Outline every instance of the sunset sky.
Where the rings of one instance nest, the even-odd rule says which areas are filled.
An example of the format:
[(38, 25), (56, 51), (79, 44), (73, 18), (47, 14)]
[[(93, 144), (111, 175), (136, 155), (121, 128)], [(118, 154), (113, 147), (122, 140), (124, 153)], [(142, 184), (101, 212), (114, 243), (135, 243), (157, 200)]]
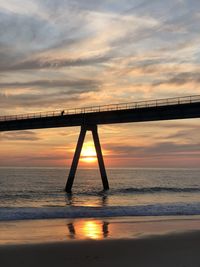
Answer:
[[(0, 0), (0, 115), (4, 115), (69, 108), (160, 98), (200, 94), (200, 1), (192, 0), (145, 0), (100, 0)], [(187, 120), (124, 124), (100, 126), (99, 130), (106, 166), (111, 167), (200, 167), (200, 119)], [(0, 166), (69, 166), (71, 162), (80, 129), (77, 127), (0, 133)], [(86, 157), (88, 148), (93, 156), (91, 137), (88, 133), (84, 150)], [(96, 161), (87, 162), (82, 160), (79, 166), (86, 167), (96, 167)]]

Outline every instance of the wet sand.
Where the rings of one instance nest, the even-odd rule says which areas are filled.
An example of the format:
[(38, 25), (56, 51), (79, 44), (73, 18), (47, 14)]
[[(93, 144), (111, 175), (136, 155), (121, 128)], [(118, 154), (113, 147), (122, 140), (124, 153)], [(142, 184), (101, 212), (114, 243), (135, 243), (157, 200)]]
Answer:
[(1, 266), (6, 267), (17, 266), (22, 267), (26, 266), (33, 267), (48, 266), (50, 267), (57, 266), (61, 267), (64, 266), (130, 266), (169, 267), (200, 267), (200, 255), (199, 251), (200, 243), (200, 232), (196, 233), (160, 236), (137, 239), (101, 240), (102, 241), (92, 240), (51, 243), (28, 245), (14, 245), (0, 247), (0, 254)]
[(72, 266), (132, 266), (141, 267), (145, 266), (154, 267), (200, 267), (200, 222), (199, 217), (187, 217), (183, 218), (143, 218), (109, 219), (106, 223), (104, 219), (92, 220), (76, 220), (72, 222), (64, 220), (27, 221), (21, 222), (8, 222), (0, 223), (0, 266), (5, 267), (17, 266), (22, 267), (27, 266), (31, 267), (50, 266)]

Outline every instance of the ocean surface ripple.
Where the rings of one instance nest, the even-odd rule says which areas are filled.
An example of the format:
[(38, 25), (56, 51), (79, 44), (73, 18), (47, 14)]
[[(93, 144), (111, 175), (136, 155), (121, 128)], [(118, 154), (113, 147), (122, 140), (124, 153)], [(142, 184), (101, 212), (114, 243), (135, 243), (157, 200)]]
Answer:
[(11, 220), (36, 219), (61, 218), (105, 217), (138, 216), (190, 215), (200, 215), (200, 169), (108, 169), (108, 175), (111, 189), (103, 192), (99, 171), (95, 169), (79, 170), (76, 177), (72, 195), (64, 192), (64, 188), (68, 171), (63, 168), (0, 168), (0, 221)]

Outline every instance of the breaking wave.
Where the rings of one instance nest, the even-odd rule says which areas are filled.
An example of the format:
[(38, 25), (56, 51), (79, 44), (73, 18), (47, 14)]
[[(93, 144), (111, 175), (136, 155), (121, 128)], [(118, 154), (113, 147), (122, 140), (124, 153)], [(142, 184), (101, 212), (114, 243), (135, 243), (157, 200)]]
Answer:
[(68, 218), (86, 218), (109, 217), (113, 217), (136, 216), (164, 216), (187, 215), (200, 215), (200, 201), (195, 203), (165, 204), (140, 205), (134, 206), (121, 206), (99, 207), (81, 207), (77, 206), (65, 207), (60, 207), (24, 208), (0, 208), (0, 221), (22, 220), (29, 219), (45, 219)]

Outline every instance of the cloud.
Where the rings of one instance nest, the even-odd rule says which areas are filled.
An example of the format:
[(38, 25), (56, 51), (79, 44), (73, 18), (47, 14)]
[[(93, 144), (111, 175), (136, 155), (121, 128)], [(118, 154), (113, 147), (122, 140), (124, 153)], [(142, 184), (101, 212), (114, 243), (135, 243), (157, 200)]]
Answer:
[(1, 133), (0, 136), (0, 140), (3, 141), (37, 141), (41, 139), (35, 132), (31, 131), (21, 131), (17, 132), (11, 132)]
[(197, 125), (193, 127), (189, 127), (189, 125), (188, 125), (186, 126), (185, 127), (185, 128), (181, 130), (176, 130), (179, 128), (177, 127), (175, 128), (175, 132), (173, 133), (168, 134), (165, 138), (167, 139), (165, 140), (176, 139), (183, 141), (181, 142), (185, 141), (190, 142), (196, 138), (198, 139), (198, 133), (200, 129), (200, 126), (198, 125)]
[(94, 80), (91, 80), (83, 79), (81, 80), (36, 80), (28, 82), (16, 82), (8, 83), (10, 82), (5, 83), (1, 83), (0, 81), (0, 88), (28, 88), (32, 87), (43, 88), (61, 88), (65, 87), (66, 88), (73, 88), (73, 90), (67, 92), (70, 94), (76, 93), (75, 92), (76, 90), (79, 91), (85, 90), (85, 92), (93, 90), (97, 90), (100, 85), (98, 81)]
[[(89, 97), (85, 91), (84, 89), (81, 93), (81, 91), (68, 91), (70, 92), (64, 91), (59, 91), (51, 93), (47, 93), (41, 94), (42, 93), (37, 94), (33, 94), (29, 93), (28, 94), (12, 95), (7, 96), (6, 94), (0, 94), (0, 99), (1, 113), (5, 115), (5, 110), (10, 110), (9, 114), (13, 115), (17, 113), (21, 113), (34, 112), (35, 110), (40, 111), (46, 111), (56, 109), (71, 107), (71, 108), (75, 107), (77, 102), (82, 101), (86, 101)], [(16, 110), (17, 108), (18, 112)]]
[(155, 86), (164, 85), (162, 84), (169, 85), (181, 85), (189, 83), (193, 83), (198, 84), (200, 83), (200, 72), (184, 72), (176, 74), (171, 74), (172, 77), (167, 79), (168, 78), (159, 81), (159, 80), (154, 82), (153, 85)]
[(165, 157), (174, 156), (180, 154), (184, 155), (186, 157), (191, 154), (197, 154), (200, 158), (200, 153), (199, 148), (200, 144), (199, 143), (191, 144), (179, 144), (172, 142), (167, 141), (169, 142), (162, 142), (144, 146), (123, 145), (113, 144), (109, 145), (109, 144), (105, 145), (105, 148), (110, 151), (111, 151), (108, 157), (116, 157), (121, 158), (119, 157), (128, 158), (132, 158), (136, 157), (137, 158), (156, 157), (160, 156), (161, 157)]
[(56, 30), (55, 25), (46, 20), (39, 17), (25, 14), (19, 14), (8, 12), (2, 12), (0, 9), (0, 30), (1, 38), (0, 43), (2, 47), (8, 46), (18, 53), (26, 54), (31, 51), (40, 51), (50, 47), (56, 43), (60, 41), (59, 34), (60, 36), (60, 32)]
[(47, 108), (51, 107), (51, 109), (63, 107), (70, 103), (75, 103), (80, 100), (89, 99), (90, 98), (89, 94), (100, 90), (101, 86), (100, 82), (96, 80), (78, 79), (76, 80), (35, 80), (27, 82), (22, 82), (0, 83), (0, 88), (3, 92), (0, 92), (0, 109), (5, 113), (5, 109), (10, 109), (15, 110), (16, 107), (25, 108), (25, 107), (29, 109), (34, 108), (40, 109)]
[[(101, 56), (102, 55), (96, 56), (95, 54), (95, 56), (67, 59), (53, 59), (41, 58), (25, 60), (21, 62), (13, 63), (10, 59), (9, 65), (8, 63), (5, 67), (5, 64), (0, 64), (0, 71), (2, 72), (15, 71), (25, 70), (44, 69), (56, 69), (66, 67), (81, 67), (105, 63), (109, 61), (110, 57), (105, 55)], [(4, 55), (1, 56), (8, 60), (8, 58)]]
[[(86, 58), (78, 57), (75, 59), (60, 60), (56, 59), (51, 62), (50, 55), (48, 55), (48, 59), (43, 61), (40, 59), (30, 59), (30, 55), (35, 58), (39, 54), (48, 52), (51, 53), (53, 48), (56, 52), (63, 47), (72, 50), (74, 45), (88, 38), (90, 34), (88, 31), (88, 14), (84, 12), (80, 9), (70, 5), (70, 1), (55, 1), (47, 1), (50, 3), (41, 9), (41, 1), (37, 1), (38, 7), (33, 2), (34, 9), (34, 13), (30, 12), (24, 12), (23, 5), (16, 5), (13, 2), (13, 11), (10, 10), (11, 6), (10, 0), (6, 3), (8, 4), (0, 5), (0, 53), (1, 57), (0, 68), (1, 71), (41, 68), (41, 67), (46, 68), (51, 67), (56, 64), (63, 66), (84, 65), (94, 61), (101, 61), (105, 59), (95, 58)], [(67, 8), (63, 7), (64, 2), (67, 6)], [(19, 6), (21, 7), (22, 12), (19, 11)], [(28, 6), (26, 2), (24, 6)], [(31, 8), (31, 0), (30, 3)]]

